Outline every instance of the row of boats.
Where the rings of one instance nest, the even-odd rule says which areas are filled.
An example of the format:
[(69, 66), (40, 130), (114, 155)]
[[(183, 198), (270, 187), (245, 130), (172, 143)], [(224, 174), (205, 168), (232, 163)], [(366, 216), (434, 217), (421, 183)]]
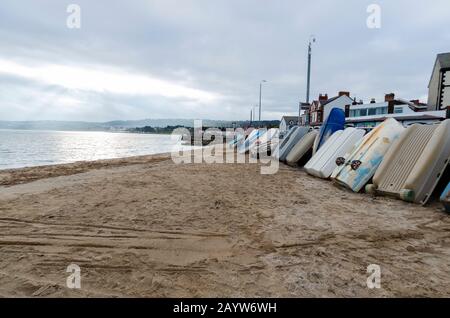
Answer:
[(270, 155), (292, 166), (303, 166), (307, 173), (319, 178), (328, 179), (355, 192), (365, 191), (372, 194), (395, 196), (406, 201), (421, 204), (427, 204), (438, 184), (446, 186), (440, 198), (446, 209), (450, 213), (450, 184), (449, 180), (450, 160), (450, 119), (434, 124), (414, 124), (406, 128), (393, 118), (389, 118), (368, 132), (365, 130), (352, 127), (345, 127), (345, 115), (342, 110), (335, 108), (330, 114), (320, 129), (298, 126), (291, 128), (283, 138), (279, 138), (279, 129), (255, 129), (247, 136), (238, 134), (229, 145), (236, 148), (239, 153), (249, 152), (252, 156)]

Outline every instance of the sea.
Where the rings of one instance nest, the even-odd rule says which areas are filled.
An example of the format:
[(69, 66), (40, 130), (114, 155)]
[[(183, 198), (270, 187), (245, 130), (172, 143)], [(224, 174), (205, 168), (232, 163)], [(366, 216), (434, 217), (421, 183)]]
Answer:
[(21, 130), (12, 130), (0, 129), (0, 170), (18, 168), (58, 164), (106, 159), (165, 153), (190, 147), (181, 145), (181, 136), (154, 134), (143, 134), (111, 132), (65, 131)]

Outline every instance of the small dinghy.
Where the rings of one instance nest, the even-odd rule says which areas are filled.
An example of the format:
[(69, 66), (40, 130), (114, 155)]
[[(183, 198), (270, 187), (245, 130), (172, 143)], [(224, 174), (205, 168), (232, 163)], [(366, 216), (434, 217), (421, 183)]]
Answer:
[(387, 152), (373, 178), (373, 184), (366, 185), (366, 191), (370, 193), (379, 193), (398, 197), (406, 201), (422, 204), (426, 204), (444, 172), (448, 164), (450, 153), (450, 119), (439, 124), (429, 125), (414, 124), (406, 129), (406, 130)]
[(318, 135), (317, 136), (313, 148), (313, 156), (336, 131), (344, 130), (345, 120), (345, 112), (341, 109), (337, 108), (333, 108), (323, 124)]
[(278, 136), (279, 129), (275, 128), (271, 128), (261, 134), (255, 142), (250, 148), (251, 149), (264, 145), (271, 141), (275, 136)]
[(310, 128), (304, 127), (298, 127), (295, 131), (290, 137), (288, 141), (283, 145), (285, 146), (280, 147), (278, 158), (281, 161), (285, 161), (287, 156), (291, 151), (294, 146), (308, 133), (309, 129)]
[(239, 148), (238, 151), (240, 154), (244, 154), (248, 152), (250, 148), (262, 133), (264, 131), (260, 129), (255, 129), (250, 133), (246, 139)]
[(302, 137), (289, 153), (286, 158), (286, 163), (291, 166), (297, 166), (300, 161), (307, 155), (309, 154), (309, 158), (312, 154), (312, 148), (315, 140), (318, 134), (319, 133), (315, 130), (309, 132), (303, 137)]
[(374, 175), (384, 156), (394, 141), (398, 139), (401, 134), (405, 129), (396, 119), (389, 118), (376, 127), (362, 139), (360, 143), (352, 149), (352, 152), (345, 157), (338, 158), (336, 162), (338, 166), (333, 172), (331, 178), (337, 183), (343, 185), (355, 192), (359, 192)]
[(308, 162), (305, 166), (305, 169), (307, 173), (317, 177), (326, 179), (330, 177), (333, 172), (338, 166), (336, 162), (337, 158), (343, 157), (352, 150), (355, 144), (359, 143), (364, 136), (365, 130), (353, 128), (349, 127), (342, 131), (336, 131)]
[(278, 145), (273, 149), (272, 156), (279, 158), (279, 152), (282, 147), (287, 143), (294, 132), (300, 127), (297, 126), (295, 126), (291, 128), (284, 137), (280, 140), (279, 141)]
[(244, 140), (245, 139), (245, 135), (242, 133), (236, 133), (232, 140), (228, 143), (228, 146), (231, 148), (233, 148), (240, 144), (240, 142)]
[(257, 140), (254, 144), (250, 149), (250, 153), (253, 157), (257, 157), (259, 154), (264, 155), (270, 155), (272, 150), (278, 143), (279, 129), (277, 128), (271, 128)]

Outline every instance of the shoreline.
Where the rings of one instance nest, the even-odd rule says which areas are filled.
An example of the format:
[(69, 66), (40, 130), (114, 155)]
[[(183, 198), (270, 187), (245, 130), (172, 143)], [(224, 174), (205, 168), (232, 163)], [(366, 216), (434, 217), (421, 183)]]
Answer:
[(163, 161), (171, 158), (170, 153), (162, 153), (156, 154), (106, 159), (102, 159), (90, 161), (78, 161), (70, 163), (51, 164), (47, 165), (33, 166), (19, 168), (5, 169), (0, 170), (0, 186), (10, 186), (27, 183), (48, 178), (77, 174), (96, 169), (116, 167)]

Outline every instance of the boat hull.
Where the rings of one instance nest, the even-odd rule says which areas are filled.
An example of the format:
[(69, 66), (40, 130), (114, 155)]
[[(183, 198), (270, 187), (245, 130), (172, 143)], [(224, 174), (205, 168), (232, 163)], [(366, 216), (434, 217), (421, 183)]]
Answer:
[(281, 161), (285, 161), (287, 156), (288, 156), (294, 146), (308, 133), (309, 129), (310, 128), (304, 127), (298, 127), (298, 129), (291, 135), (289, 139), (284, 145), (284, 146), (280, 148), (279, 155), (278, 159)]
[(293, 147), (289, 153), (286, 158), (286, 162), (287, 164), (292, 166), (296, 166), (299, 161), (307, 154), (309, 150), (311, 150), (315, 140), (318, 133), (317, 131), (310, 131), (304, 136), (299, 140), (297, 144), (293, 146)]
[(359, 192), (374, 175), (388, 149), (404, 130), (403, 126), (393, 118), (389, 118), (375, 128), (361, 140), (361, 141), (343, 161), (343, 163), (334, 170), (331, 177), (336, 182), (350, 189), (355, 192)]
[(273, 156), (279, 159), (279, 155), (280, 151), (283, 147), (290, 139), (290, 138), (295, 131), (300, 127), (297, 126), (293, 126), (288, 132), (279, 142), (277, 146), (273, 150)]
[(345, 157), (346, 154), (350, 152), (355, 145), (363, 138), (365, 131), (361, 129), (351, 128), (347, 128), (343, 131), (338, 131), (334, 133), (305, 166), (305, 169), (307, 173), (317, 177), (326, 179), (330, 177), (333, 172), (337, 167), (336, 160), (341, 157)]
[(406, 130), (388, 151), (374, 176), (372, 189), (368, 189), (377, 193), (390, 195), (398, 197), (406, 201), (422, 204), (426, 204), (444, 172), (448, 164), (450, 153), (450, 120), (446, 120), (441, 123), (433, 125), (425, 125), (415, 124), (407, 128)]
[(249, 151), (250, 148), (253, 144), (257, 140), (260, 135), (262, 135), (262, 130), (258, 129), (256, 129), (251, 132), (239, 148), (238, 151), (239, 153), (243, 154)]
[(313, 148), (313, 156), (335, 132), (340, 130), (344, 130), (345, 122), (345, 112), (341, 109), (337, 108), (333, 108), (325, 121), (322, 126), (319, 133), (316, 138)]

